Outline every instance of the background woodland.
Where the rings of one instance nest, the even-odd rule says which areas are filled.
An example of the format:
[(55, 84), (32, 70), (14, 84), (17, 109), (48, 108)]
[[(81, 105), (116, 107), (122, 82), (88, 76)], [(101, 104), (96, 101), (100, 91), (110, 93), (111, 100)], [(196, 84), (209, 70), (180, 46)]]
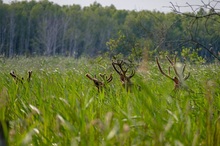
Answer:
[(220, 19), (219, 14), (212, 9), (208, 11), (202, 8), (195, 12), (184, 14), (174, 12), (168, 13), (164, 13), (156, 11), (139, 11), (117, 10), (113, 5), (105, 7), (98, 3), (94, 3), (88, 7), (82, 7), (78, 5), (61, 6), (47, 0), (43, 0), (38, 2), (34, 1), (11, 2), (10, 4), (4, 4), (2, 0), (0, 2), (0, 54), (5, 57), (24, 56), (73, 56), (77, 58), (84, 56), (95, 57), (98, 55), (102, 55), (107, 52), (111, 55), (120, 53), (126, 55), (133, 53), (137, 56), (147, 50), (152, 58), (158, 53), (163, 52), (181, 54), (186, 56), (195, 52), (200, 56), (204, 58), (208, 61), (212, 61), (216, 58), (219, 59), (220, 37)]

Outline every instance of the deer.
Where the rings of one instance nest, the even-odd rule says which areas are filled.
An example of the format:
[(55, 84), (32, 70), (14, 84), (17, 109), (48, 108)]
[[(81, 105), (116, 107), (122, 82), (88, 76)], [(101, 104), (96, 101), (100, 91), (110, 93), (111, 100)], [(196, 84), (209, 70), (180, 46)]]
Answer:
[[(11, 71), (10, 74), (14, 79), (16, 82), (17, 84), (19, 82), (23, 84), (24, 78), (23, 77), (21, 78), (18, 77), (18, 75), (16, 75), (14, 71)], [(27, 81), (30, 82), (32, 74), (32, 71), (28, 71), (28, 74)]]
[[(167, 55), (166, 57), (167, 59), (171, 66), (170, 65), (168, 69), (168, 74), (163, 71), (159, 62), (158, 56), (157, 58), (156, 56), (156, 61), (159, 69), (162, 74), (166, 77), (170, 79), (174, 82), (174, 90), (176, 90), (182, 87), (184, 87), (185, 83), (184, 85), (184, 81), (185, 81), (190, 77), (190, 73), (189, 73), (185, 76), (184, 74), (186, 65), (185, 64), (183, 65), (179, 64), (181, 63), (176, 63), (176, 60), (177, 56), (174, 57), (174, 61), (172, 61)], [(176, 76), (172, 77), (170, 75), (170, 68), (172, 67), (173, 68), (175, 75)]]
[(96, 74), (93, 78), (88, 72), (86, 75), (87, 78), (93, 81), (95, 86), (98, 90), (98, 92), (101, 92), (104, 87), (105, 87), (107, 83), (110, 83), (113, 79), (113, 77), (111, 73), (109, 77), (105, 74), (103, 74), (99, 73), (99, 77), (100, 76), (102, 80), (97, 79), (96, 76)]
[(130, 68), (128, 64), (122, 60), (113, 61), (112, 59), (112, 65), (115, 71), (119, 74), (120, 78), (120, 80), (122, 84), (123, 87), (126, 88), (127, 92), (130, 89), (133, 84), (131, 81), (131, 79), (135, 74), (135, 70), (132, 69), (130, 72), (129, 76), (128, 73), (128, 69)]

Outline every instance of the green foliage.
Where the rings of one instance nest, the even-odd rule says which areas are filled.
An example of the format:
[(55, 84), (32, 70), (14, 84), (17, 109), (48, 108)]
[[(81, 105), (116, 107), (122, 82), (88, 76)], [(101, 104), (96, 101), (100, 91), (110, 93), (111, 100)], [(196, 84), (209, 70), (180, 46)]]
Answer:
[[(9, 131), (10, 135), (9, 140), (9, 145), (165, 145), (215, 145), (219, 143), (219, 130), (220, 90), (219, 66), (215, 64), (205, 65), (193, 65), (187, 64), (186, 70), (192, 74), (186, 83), (191, 90), (181, 90), (173, 94), (173, 83), (160, 73), (155, 62), (148, 62), (148, 72), (145, 74), (137, 72), (132, 79), (134, 86), (131, 92), (126, 92), (122, 86), (117, 74), (113, 72), (110, 60), (104, 58), (90, 59), (82, 58), (78, 60), (71, 58), (63, 58), (57, 57), (49, 58), (38, 57), (34, 58), (20, 58), (6, 59), (0, 62), (1, 71), (0, 72), (0, 117), (9, 121), (10, 126)], [(93, 83), (85, 77), (86, 72), (94, 75), (100, 73), (113, 73), (113, 80), (106, 88), (103, 92), (99, 93)], [(15, 82), (9, 73), (13, 69), (17, 75), (26, 79), (27, 74), (26, 71), (33, 70), (33, 75), (29, 84), (24, 80), (23, 84)], [(160, 65), (166, 66), (165, 62)]]
[(202, 57), (198, 55), (199, 51), (201, 51), (201, 48), (196, 49), (188, 48), (182, 48), (181, 56), (185, 59), (183, 60), (185, 60), (189, 62), (191, 62), (197, 64), (202, 64), (206, 62), (206, 60)]
[(118, 35), (116, 39), (111, 39), (105, 44), (108, 46), (109, 50), (107, 53), (110, 57), (121, 58), (123, 56), (128, 58), (129, 60), (134, 61), (139, 61), (141, 60), (142, 52), (143, 49), (141, 47), (139, 42), (133, 38), (126, 36), (120, 31), (119, 33), (118, 31)]

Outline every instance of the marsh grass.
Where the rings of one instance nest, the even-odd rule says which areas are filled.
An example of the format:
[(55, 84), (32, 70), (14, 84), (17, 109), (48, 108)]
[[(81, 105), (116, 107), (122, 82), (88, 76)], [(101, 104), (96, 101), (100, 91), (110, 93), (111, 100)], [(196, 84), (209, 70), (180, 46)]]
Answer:
[[(220, 79), (219, 77), (220, 69), (217, 64), (213, 64), (201, 66), (188, 66), (187, 71), (191, 71), (191, 76), (186, 83), (192, 91), (183, 89), (173, 93), (173, 82), (162, 76), (158, 70), (155, 62), (148, 62), (147, 71), (138, 72), (132, 79), (135, 85), (130, 93), (125, 91), (121, 84), (118, 76), (112, 68), (110, 60), (101, 58), (95, 59), (87, 59), (83, 58), (78, 60), (71, 58), (59, 58), (61, 57), (49, 58), (39, 57), (37, 58), (21, 58), (7, 59), (0, 62), (0, 102), (0, 112), (1, 120), (5, 120), (10, 121), (9, 132), (9, 144), (12, 145), (194, 145), (218, 145), (220, 140), (219, 116), (220, 106)], [(113, 73), (113, 81), (107, 85), (106, 89), (99, 93), (91, 81), (85, 78), (85, 74), (89, 72), (92, 75), (105, 72), (109, 73)], [(26, 76), (29, 69), (33, 71), (32, 77), (30, 82), (16, 83), (9, 74), (12, 69), (22, 77)]]

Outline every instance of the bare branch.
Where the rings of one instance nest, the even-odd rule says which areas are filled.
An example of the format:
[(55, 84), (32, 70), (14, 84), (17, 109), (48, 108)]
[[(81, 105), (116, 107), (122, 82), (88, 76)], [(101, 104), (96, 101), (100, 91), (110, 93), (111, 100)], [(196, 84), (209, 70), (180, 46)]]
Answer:
[[(185, 6), (176, 5), (171, 2), (171, 7), (175, 13), (180, 14), (186, 17), (186, 18), (190, 18), (191, 20), (189, 24), (188, 30), (187, 30), (190, 36), (190, 37), (186, 38), (189, 40), (186, 42), (191, 42), (197, 46), (199, 46), (207, 51), (213, 57), (219, 61), (220, 61), (220, 57), (212, 51), (210, 49), (207, 45), (201, 42), (201, 40), (197, 39), (198, 33), (200, 32), (199, 27), (199, 23), (202, 22), (204, 23), (205, 30), (208, 35), (212, 36), (212, 32), (209, 31), (208, 26), (209, 25), (208, 22), (212, 21), (212, 23), (217, 23), (217, 26), (220, 22), (219, 19), (216, 19), (217, 17), (219, 18), (220, 16), (220, 11), (219, 7), (220, 5), (220, 1), (218, 0), (213, 0), (207, 1), (201, 0), (201, 4), (193, 5), (187, 2)], [(191, 13), (187, 13), (181, 12), (181, 8), (189, 8), (191, 9)], [(213, 42), (213, 41), (209, 43), (206, 44), (214, 43)], [(215, 40), (219, 40), (219, 36), (218, 38)], [(212, 41), (214, 39), (213, 37)], [(215, 51), (217, 49), (216, 47)], [(204, 11), (199, 11), (202, 10)]]

